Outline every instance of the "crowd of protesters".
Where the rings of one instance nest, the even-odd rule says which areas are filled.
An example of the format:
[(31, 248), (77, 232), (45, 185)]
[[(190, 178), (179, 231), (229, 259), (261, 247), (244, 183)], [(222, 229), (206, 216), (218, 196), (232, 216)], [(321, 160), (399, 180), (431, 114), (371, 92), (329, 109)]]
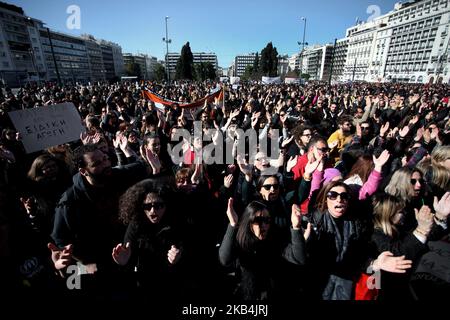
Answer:
[[(332, 86), (322, 83), (299, 85), (266, 85), (246, 82), (237, 86), (223, 85), (224, 99), (208, 102), (196, 109), (182, 108), (183, 104), (197, 101), (207, 95), (219, 84), (180, 82), (169, 85), (154, 83), (127, 83), (63, 86), (53, 84), (25, 86), (15, 94), (5, 89), (0, 94), (0, 253), (0, 290), (28, 295), (45, 294), (54, 297), (130, 300), (144, 298), (152, 304), (163, 298), (181, 301), (242, 301), (299, 299), (326, 300), (376, 299), (390, 301), (447, 297), (450, 290), (450, 264), (445, 252), (450, 252), (448, 217), (450, 213), (450, 97), (448, 85), (352, 83)], [(71, 101), (78, 110), (85, 127), (78, 141), (52, 147), (37, 153), (27, 154), (7, 112), (56, 104)], [(232, 144), (248, 139), (237, 130), (257, 130), (257, 155), (241, 154), (234, 147), (232, 163), (208, 163), (197, 161), (204, 147)], [(173, 102), (162, 109), (142, 97), (143, 86)], [(192, 131), (197, 120), (208, 139), (178, 138), (181, 130)], [(281, 150), (275, 155), (258, 146), (264, 139)], [(181, 144), (183, 162), (175, 162), (170, 150)], [(79, 288), (70, 287), (79, 280)]]

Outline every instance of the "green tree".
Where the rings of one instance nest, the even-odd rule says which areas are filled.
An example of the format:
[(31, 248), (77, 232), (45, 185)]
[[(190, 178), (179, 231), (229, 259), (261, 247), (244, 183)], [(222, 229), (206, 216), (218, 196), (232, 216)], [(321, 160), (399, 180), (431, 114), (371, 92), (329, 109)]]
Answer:
[(161, 81), (167, 78), (166, 70), (162, 64), (159, 63), (155, 65), (154, 72), (155, 78), (157, 81)]
[(182, 48), (181, 52), (181, 56), (177, 62), (176, 71), (176, 75), (177, 79), (187, 79), (192, 80), (193, 78), (193, 55), (191, 51), (189, 42), (187, 42)]
[(254, 62), (253, 65), (253, 69), (254, 73), (258, 72), (260, 67), (259, 64), (260, 66), (259, 56), (258, 51), (255, 56)]
[(125, 71), (128, 76), (137, 76), (139, 79), (141, 76), (141, 70), (139, 64), (138, 64), (134, 62), (130, 62), (125, 65)]
[(209, 62), (202, 62), (194, 65), (194, 71), (195, 76), (194, 78), (198, 81), (204, 81), (208, 79), (210, 79), (214, 80), (216, 77), (216, 72), (214, 66)]
[(249, 80), (253, 79), (254, 75), (254, 67), (251, 65), (247, 65), (245, 70), (244, 73), (241, 78), (244, 80)]
[(276, 47), (273, 47), (272, 42), (269, 42), (266, 46), (261, 52), (260, 65), (260, 69), (263, 75), (272, 77), (277, 75), (278, 59), (278, 53)]

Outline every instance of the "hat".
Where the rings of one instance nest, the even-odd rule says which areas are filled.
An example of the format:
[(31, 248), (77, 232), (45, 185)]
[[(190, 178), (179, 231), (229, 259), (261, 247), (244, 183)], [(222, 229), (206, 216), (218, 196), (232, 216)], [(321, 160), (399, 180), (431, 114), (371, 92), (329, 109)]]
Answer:
[(332, 179), (342, 174), (341, 173), (338, 169), (333, 168), (329, 168), (324, 170), (324, 176), (323, 185), (325, 185), (329, 183)]

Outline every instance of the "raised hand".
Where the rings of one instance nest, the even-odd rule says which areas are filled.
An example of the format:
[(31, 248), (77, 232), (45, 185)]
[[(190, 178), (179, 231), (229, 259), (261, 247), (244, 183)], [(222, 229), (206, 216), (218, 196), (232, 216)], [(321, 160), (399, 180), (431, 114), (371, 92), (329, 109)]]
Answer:
[(381, 172), (383, 166), (386, 164), (390, 157), (390, 154), (388, 150), (383, 150), (383, 152), (377, 157), (373, 156), (373, 161), (375, 168), (375, 169), (377, 172)]
[(224, 177), (224, 184), (225, 188), (229, 189), (232, 185), (234, 179), (233, 174), (230, 174)]
[(419, 127), (421, 128), (417, 129), (415, 138), (413, 139), (416, 141), (420, 141), (422, 139), (424, 131), (424, 127)]
[(285, 139), (282, 143), (281, 148), (284, 148), (293, 140), (294, 136), (289, 137), (291, 138)]
[(200, 183), (200, 179), (202, 174), (202, 168), (203, 170), (202, 164), (198, 163), (196, 164), (195, 165), (195, 169), (193, 175), (191, 176), (191, 180), (192, 184), (198, 184)]
[(128, 262), (131, 256), (131, 251), (130, 244), (128, 241), (124, 247), (124, 245), (120, 243), (114, 249), (113, 247), (112, 256), (113, 260), (118, 264), (122, 266), (126, 265)]
[(335, 146), (336, 148), (338, 144), (338, 140), (336, 140), (328, 144), (329, 149), (331, 150), (335, 148)]
[(382, 270), (393, 273), (405, 273), (408, 268), (409, 270), (412, 266), (412, 260), (405, 260), (405, 256), (394, 257), (392, 253), (388, 251), (384, 251), (376, 259), (373, 264), (373, 271), (377, 271)]
[(229, 198), (228, 203), (227, 212), (227, 216), (229, 220), (230, 225), (233, 227), (235, 227), (237, 225), (238, 221), (238, 217), (235, 211), (233, 206), (234, 200), (233, 198)]
[(440, 220), (446, 220), (448, 217), (450, 213), (450, 192), (446, 192), (438, 202), (438, 197), (434, 197), (434, 209), (436, 213), (436, 217)]
[(162, 166), (160, 161), (158, 155), (153, 153), (149, 148), (142, 147), (141, 150), (141, 155), (143, 152), (143, 157), (146, 162), (151, 166), (153, 174), (158, 174), (160, 171)]
[(298, 205), (294, 204), (293, 203), (291, 210), (291, 219), (292, 227), (295, 229), (300, 229), (301, 227), (301, 223), (302, 217), (300, 209)]
[(297, 164), (298, 158), (298, 156), (294, 156), (290, 157), (290, 158), (287, 163), (286, 170), (287, 172), (291, 172), (293, 167)]
[(406, 137), (410, 130), (409, 126), (404, 126), (399, 132), (400, 137), (404, 138), (405, 137)]
[(65, 268), (71, 264), (73, 260), (72, 253), (73, 249), (72, 248), (72, 244), (70, 244), (66, 246), (62, 249), (58, 248), (55, 244), (51, 243), (48, 243), (47, 247), (51, 250), (51, 258), (53, 262), (55, 269), (60, 270), (64, 269)]
[(177, 263), (179, 260), (181, 256), (181, 250), (177, 248), (175, 247), (177, 246), (172, 245), (170, 250), (169, 250), (167, 255), (169, 263), (173, 265)]
[(357, 123), (356, 126), (356, 136), (361, 137), (362, 137), (362, 131), (361, 127), (359, 123)]
[(305, 175), (309, 177), (311, 177), (311, 176), (316, 169), (317, 169), (319, 165), (322, 161), (323, 160), (323, 156), (321, 154), (316, 160), (312, 159), (308, 159), (308, 162), (306, 166), (305, 167)]
[(430, 231), (434, 223), (433, 218), (433, 214), (431, 213), (431, 209), (427, 206), (423, 205), (420, 209), (421, 210), (414, 209), (415, 211), (415, 215), (418, 225), (417, 227), (420, 231), (422, 233), (428, 234)]
[(380, 135), (381, 137), (385, 137), (388, 130), (389, 130), (389, 126), (390, 126), (389, 122), (386, 122), (382, 127), (381, 125), (380, 131)]
[(237, 158), (238, 165), (241, 171), (245, 176), (250, 177), (252, 176), (253, 167), (254, 166), (250, 164), (240, 155), (238, 155)]

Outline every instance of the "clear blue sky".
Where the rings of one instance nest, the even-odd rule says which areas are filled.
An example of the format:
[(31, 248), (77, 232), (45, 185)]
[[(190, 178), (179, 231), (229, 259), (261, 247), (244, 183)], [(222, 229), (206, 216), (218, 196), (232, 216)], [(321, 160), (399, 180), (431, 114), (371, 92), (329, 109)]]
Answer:
[[(168, 24), (169, 36), (173, 41), (169, 46), (169, 52), (180, 52), (183, 44), (189, 41), (193, 52), (216, 52), (221, 67), (228, 67), (236, 55), (259, 51), (271, 40), (280, 54), (292, 54), (300, 51), (297, 42), (302, 40), (304, 22), (299, 19), (303, 16), (307, 18), (306, 33), (306, 40), (309, 44), (333, 42), (335, 38), (345, 37), (345, 29), (355, 24), (356, 17), (366, 22), (374, 12), (366, 12), (370, 5), (377, 5), (383, 14), (392, 10), (396, 0), (271, 0), (227, 0), (223, 1), (187, 0), (166, 0), (162, 1), (146, 0), (108, 0), (2, 0), (24, 8), (26, 15), (42, 20), (51, 29), (75, 35), (87, 33), (103, 39), (112, 41), (121, 45), (123, 52), (146, 53), (163, 60), (165, 53), (165, 43), (161, 40), (165, 35), (165, 16), (169, 16)], [(68, 30), (65, 22), (70, 15), (65, 10), (71, 5), (78, 5), (81, 10), (81, 30)]]

